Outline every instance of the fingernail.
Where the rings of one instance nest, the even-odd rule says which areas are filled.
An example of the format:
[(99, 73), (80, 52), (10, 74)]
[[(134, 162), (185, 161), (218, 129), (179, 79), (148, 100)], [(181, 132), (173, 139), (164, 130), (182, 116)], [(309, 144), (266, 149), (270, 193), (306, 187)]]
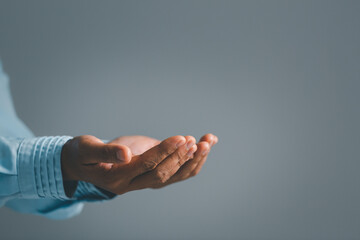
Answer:
[(125, 161), (125, 155), (123, 151), (119, 151), (118, 150), (117, 155), (118, 160), (123, 161)]
[(181, 139), (181, 140), (177, 142), (176, 146), (177, 148), (185, 144), (186, 140), (185, 142), (185, 139)]
[(187, 148), (188, 151), (194, 144), (194, 142), (193, 141), (189, 141), (186, 146)]

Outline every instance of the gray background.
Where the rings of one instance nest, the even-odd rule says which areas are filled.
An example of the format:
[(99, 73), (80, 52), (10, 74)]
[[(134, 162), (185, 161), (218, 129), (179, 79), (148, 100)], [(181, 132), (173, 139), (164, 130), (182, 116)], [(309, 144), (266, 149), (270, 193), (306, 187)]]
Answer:
[(191, 134), (197, 137), (206, 132), (213, 132), (219, 136), (220, 142), (214, 149), (204, 169), (196, 178), (159, 190), (146, 190), (126, 194), (111, 202), (88, 204), (81, 215), (66, 221), (51, 221), (40, 217), (18, 214), (6, 209), (0, 209), (1, 238), (60, 239), (78, 238), (91, 239), (360, 239), (360, 104), (360, 1), (55, 1), (0, 1), (0, 54), (7, 72), (10, 76), (14, 100), (19, 115), (37, 135), (90, 134), (107, 139), (122, 135), (141, 134), (163, 139), (170, 135)]

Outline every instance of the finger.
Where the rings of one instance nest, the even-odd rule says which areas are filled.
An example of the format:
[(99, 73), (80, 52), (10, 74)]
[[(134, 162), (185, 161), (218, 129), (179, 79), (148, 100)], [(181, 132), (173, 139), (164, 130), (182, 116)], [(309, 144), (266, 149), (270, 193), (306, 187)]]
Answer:
[(144, 173), (152, 170), (165, 159), (177, 149), (182, 146), (186, 143), (185, 137), (181, 136), (173, 136), (163, 141), (158, 145), (150, 149), (138, 157), (136, 161), (132, 161), (130, 168), (132, 169), (132, 173), (133, 177), (137, 176)]
[(198, 163), (195, 168), (189, 175), (189, 177), (192, 177), (198, 175), (201, 170), (207, 159), (210, 149), (209, 150), (209, 151), (203, 155), (199, 162)]
[(212, 134), (209, 133), (201, 137), (200, 142), (204, 141), (209, 143), (210, 147), (217, 143), (217, 141), (218, 141), (216, 136)]
[(196, 140), (194, 137), (190, 136), (186, 136), (186, 145), (185, 145), (181, 148), (180, 148), (160, 164), (159, 165), (156, 170), (161, 177), (161, 182), (165, 182), (178, 171), (181, 166), (193, 156), (197, 149)]
[(131, 184), (136, 188), (141, 188), (157, 186), (164, 184), (169, 178), (173, 176), (186, 161), (190, 158), (192, 154), (196, 151), (197, 147), (195, 143), (196, 139), (190, 136), (184, 138), (188, 139), (187, 140), (186, 144), (180, 147), (163, 161), (153, 170), (134, 179)]
[(178, 171), (175, 175), (171, 177), (167, 183), (169, 184), (185, 180), (190, 177), (193, 176), (194, 172), (200, 162), (203, 165), (205, 163), (207, 156), (210, 150), (210, 146), (208, 142), (202, 141), (197, 144), (198, 148), (198, 149), (195, 154), (193, 159), (191, 159), (184, 164)]
[(94, 137), (88, 137), (83, 140), (80, 147), (84, 165), (85, 164), (108, 163), (128, 163), (131, 159), (132, 154), (130, 150), (127, 146), (123, 145), (113, 144), (104, 144), (101, 140)]

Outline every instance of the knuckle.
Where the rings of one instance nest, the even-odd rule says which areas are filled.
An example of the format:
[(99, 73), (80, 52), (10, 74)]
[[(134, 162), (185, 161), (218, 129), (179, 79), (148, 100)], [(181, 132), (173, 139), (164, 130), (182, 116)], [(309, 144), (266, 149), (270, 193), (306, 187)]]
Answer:
[(157, 164), (158, 163), (152, 160), (147, 160), (149, 161), (145, 161), (143, 164), (143, 169), (146, 171), (150, 171), (156, 168)]
[(179, 164), (179, 162), (183, 161), (183, 157), (184, 157), (181, 152), (181, 151), (178, 150), (169, 157), (171, 160), (171, 161), (175, 162), (176, 160)]
[(186, 155), (185, 156), (186, 152), (184, 149), (183, 151), (177, 150), (176, 153), (175, 157), (176, 156), (179, 160), (183, 160), (181, 159), (184, 158)]
[(165, 171), (159, 170), (160, 171), (155, 171), (155, 181), (158, 183), (162, 184), (166, 182), (167, 180), (167, 173)]

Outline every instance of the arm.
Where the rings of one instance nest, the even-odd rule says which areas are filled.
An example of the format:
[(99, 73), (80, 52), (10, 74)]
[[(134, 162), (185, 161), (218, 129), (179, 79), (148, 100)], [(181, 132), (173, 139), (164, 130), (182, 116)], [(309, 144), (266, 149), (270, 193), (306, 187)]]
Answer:
[(10, 138), (0, 137), (0, 206), (5, 205), (17, 211), (45, 216), (59, 219), (71, 217), (81, 212), (83, 201), (98, 201), (112, 198), (116, 195), (110, 194), (106, 194), (91, 184), (84, 182), (79, 182), (76, 191), (73, 195), (66, 195), (65, 191), (67, 186), (63, 182), (61, 167), (61, 152), (63, 145), (72, 137), (64, 136), (57, 137), (19, 138)]
[[(104, 144), (101, 140), (91, 136), (84, 136), (73, 138), (67, 136), (34, 138), (30, 130), (18, 119), (12, 106), (6, 74), (2, 74), (0, 67), (0, 95), (1, 103), (8, 103), (0, 106), (0, 136), (5, 135), (11, 137), (0, 137), (0, 207), (5, 205), (17, 211), (41, 215), (51, 218), (59, 219), (68, 218), (80, 213), (83, 206), (82, 201), (96, 201), (113, 198), (117, 194), (122, 194), (126, 192), (146, 188), (159, 188), (175, 182), (181, 181), (197, 174), (206, 159), (212, 140), (207, 139), (213, 136), (204, 137), (196, 146), (194, 137), (175, 136), (162, 142), (156, 141), (133, 141), (134, 137), (122, 137), (114, 140), (108, 144)], [(13, 138), (16, 136), (22, 136), (27, 138)], [(119, 160), (119, 151), (123, 153)], [(125, 146), (120, 145), (128, 145), (132, 152)]]

